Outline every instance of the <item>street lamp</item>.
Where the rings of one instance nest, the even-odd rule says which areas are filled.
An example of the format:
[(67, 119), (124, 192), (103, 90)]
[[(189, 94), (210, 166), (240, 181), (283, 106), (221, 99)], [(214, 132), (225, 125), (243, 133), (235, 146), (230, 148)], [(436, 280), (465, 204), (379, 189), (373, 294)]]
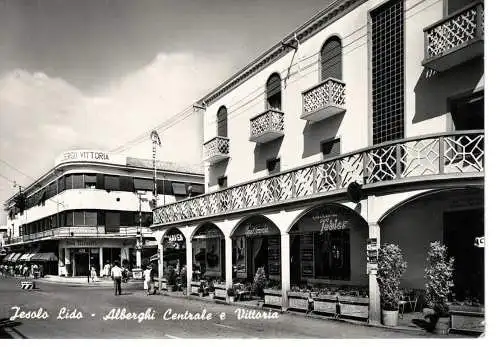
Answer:
[(152, 154), (153, 164), (154, 176), (153, 180), (154, 182), (153, 191), (154, 207), (156, 207), (157, 203), (157, 177), (156, 162), (156, 158), (157, 146), (161, 146), (161, 141), (157, 131), (153, 130), (151, 133), (150, 137), (152, 141)]
[(147, 198), (143, 198), (143, 196), (147, 194), (146, 193), (145, 191), (136, 191), (137, 196), (138, 194), (139, 202), (139, 224), (136, 235), (137, 236), (136, 243), (136, 268), (141, 268), (142, 263), (141, 258), (141, 251), (143, 247), (142, 226), (142, 203), (143, 201), (147, 201)]

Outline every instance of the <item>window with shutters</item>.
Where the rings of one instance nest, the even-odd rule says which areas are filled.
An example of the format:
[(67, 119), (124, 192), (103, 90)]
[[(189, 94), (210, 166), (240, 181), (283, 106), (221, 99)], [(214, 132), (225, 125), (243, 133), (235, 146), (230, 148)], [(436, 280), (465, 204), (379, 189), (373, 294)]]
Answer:
[(105, 175), (104, 178), (104, 189), (108, 191), (119, 191), (119, 176), (113, 176)]
[(84, 187), (84, 174), (74, 174), (73, 177), (73, 189), (83, 189)]
[(266, 84), (266, 88), (267, 106), (268, 109), (272, 109), (281, 110), (281, 78), (279, 74), (273, 73), (269, 78)]
[(220, 107), (217, 113), (217, 135), (220, 136), (227, 137), (227, 110), (225, 106), (221, 106), (223, 107)]
[(321, 80), (325, 80), (329, 78), (333, 78), (338, 80), (342, 80), (342, 44), (340, 38), (333, 36), (326, 41), (321, 50)]
[(95, 174), (85, 174), (84, 180), (85, 184), (85, 188), (95, 189), (96, 188), (96, 184), (97, 178)]

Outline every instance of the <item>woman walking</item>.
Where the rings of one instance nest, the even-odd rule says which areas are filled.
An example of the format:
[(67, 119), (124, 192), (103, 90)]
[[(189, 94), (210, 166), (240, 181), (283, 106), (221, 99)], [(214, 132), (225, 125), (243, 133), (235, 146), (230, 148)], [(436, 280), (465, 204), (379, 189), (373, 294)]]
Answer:
[(150, 295), (150, 291), (151, 275), (151, 271), (152, 267), (151, 266), (147, 266), (146, 270), (144, 272), (144, 290), (146, 291), (146, 295)]

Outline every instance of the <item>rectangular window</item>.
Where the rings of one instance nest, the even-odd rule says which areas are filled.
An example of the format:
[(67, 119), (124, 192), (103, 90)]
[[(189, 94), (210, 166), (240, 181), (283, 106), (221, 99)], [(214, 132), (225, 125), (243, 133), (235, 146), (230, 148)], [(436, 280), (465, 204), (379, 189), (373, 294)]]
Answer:
[(65, 177), (63, 176), (58, 179), (58, 191), (59, 193), (64, 191), (66, 189), (65, 182)]
[(95, 174), (85, 174), (84, 179), (85, 184), (85, 188), (95, 189), (96, 188), (96, 184), (97, 178)]
[(331, 139), (323, 141), (322, 141), (320, 145), (322, 154), (324, 159), (334, 157), (340, 155), (340, 138), (334, 138), (336, 139)]
[(119, 191), (119, 176), (113, 176), (105, 175), (104, 178), (104, 189), (108, 191)]
[(52, 229), (57, 227), (57, 215), (54, 215), (50, 217), (51, 223), (51, 227)]
[(135, 212), (131, 211), (123, 211), (121, 212), (120, 213), (120, 225), (125, 226), (133, 226), (135, 225), (134, 216)]
[(84, 222), (85, 226), (97, 226), (97, 212), (95, 211), (85, 211), (84, 213), (84, 217), (85, 221)]
[(227, 186), (227, 176), (222, 176), (218, 178), (218, 182), (219, 188), (226, 188)]
[(65, 185), (66, 189), (73, 189), (72, 178), (73, 178), (72, 175), (66, 175), (65, 178)]
[(83, 226), (85, 225), (84, 216), (84, 211), (74, 211), (73, 214), (74, 222), (74, 226)]
[(64, 214), (65, 222), (65, 226), (73, 226), (73, 212), (71, 211), (69, 212), (65, 212)]
[(73, 189), (81, 189), (85, 188), (84, 181), (84, 174), (74, 174), (73, 177)]
[(53, 197), (57, 194), (57, 182), (55, 181), (48, 185), (46, 189), (47, 190), (46, 197), (48, 199), (52, 198)]
[(371, 12), (372, 50), (372, 92), (373, 120), (372, 139), (374, 145), (403, 138), (404, 134), (404, 15), (402, 0), (392, 0)]
[(274, 158), (276, 159), (271, 159), (267, 160), (266, 165), (267, 169), (269, 174), (272, 174), (280, 172), (280, 158)]
[(153, 191), (154, 185), (154, 183), (152, 179), (135, 178), (133, 179), (134, 185), (135, 192), (136, 191)]
[(172, 195), (173, 193), (172, 183), (170, 181), (166, 180), (159, 180), (157, 184), (158, 194), (168, 195)]
[(127, 176), (120, 176), (119, 179), (120, 187), (120, 191), (133, 192), (134, 190), (134, 184), (133, 177)]
[(187, 196), (186, 185), (183, 183), (172, 182), (172, 187), (174, 196), (175, 195), (182, 196)]
[(199, 195), (204, 194), (204, 185), (200, 184), (191, 184), (192, 188), (191, 196), (195, 196)]
[(106, 212), (105, 215), (105, 231), (108, 232), (119, 232), (120, 222), (120, 213), (118, 212)]

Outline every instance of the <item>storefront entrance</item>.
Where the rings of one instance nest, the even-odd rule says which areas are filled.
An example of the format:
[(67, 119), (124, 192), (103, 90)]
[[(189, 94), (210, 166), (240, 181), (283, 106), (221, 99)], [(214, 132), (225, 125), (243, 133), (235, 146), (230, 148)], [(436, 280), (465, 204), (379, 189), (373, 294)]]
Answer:
[(73, 256), (74, 262), (74, 276), (86, 276), (89, 274), (90, 264), (89, 253), (89, 249), (83, 248), (79, 249), (75, 249), (74, 252)]
[(211, 223), (207, 223), (200, 227), (195, 233), (192, 238), (193, 256), (193, 280), (202, 279), (218, 279), (224, 282), (225, 276), (225, 239), (223, 233), (218, 227)]
[(270, 220), (262, 216), (255, 216), (248, 219), (237, 227), (232, 236), (233, 258), (233, 277), (235, 280), (252, 281), (255, 274), (258, 268), (263, 267), (267, 276), (271, 280), (280, 282), (281, 278), (281, 248), (280, 231)]
[(186, 265), (186, 241), (184, 235), (177, 229), (170, 229), (165, 235), (163, 241), (163, 258), (164, 274), (167, 267), (172, 266), (178, 274), (182, 268)]

